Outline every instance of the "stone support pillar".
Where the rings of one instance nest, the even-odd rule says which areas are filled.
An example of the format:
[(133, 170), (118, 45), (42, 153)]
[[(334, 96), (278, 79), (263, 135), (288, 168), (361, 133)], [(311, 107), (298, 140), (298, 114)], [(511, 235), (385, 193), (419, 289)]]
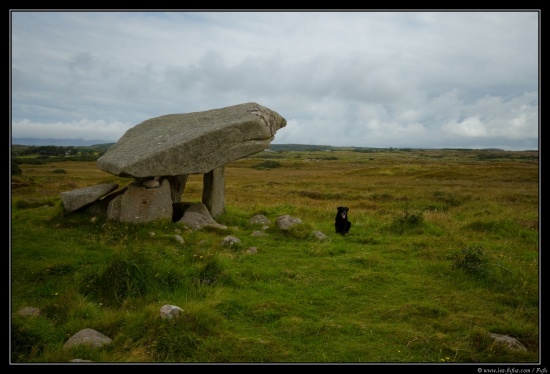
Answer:
[(221, 166), (203, 175), (203, 187), (202, 202), (208, 209), (213, 219), (222, 214), (225, 208), (225, 185), (224, 166)]
[(172, 202), (173, 204), (181, 202), (183, 192), (189, 175), (187, 174), (181, 174), (183, 175), (168, 176), (164, 177), (170, 182), (170, 187)]
[(143, 186), (129, 185), (125, 193), (118, 198), (113, 199), (109, 205), (108, 214), (108, 218), (115, 218), (119, 214), (119, 220), (123, 222), (141, 223), (161, 219), (172, 219), (172, 205), (169, 182), (166, 180), (162, 180), (158, 188), (147, 188)]

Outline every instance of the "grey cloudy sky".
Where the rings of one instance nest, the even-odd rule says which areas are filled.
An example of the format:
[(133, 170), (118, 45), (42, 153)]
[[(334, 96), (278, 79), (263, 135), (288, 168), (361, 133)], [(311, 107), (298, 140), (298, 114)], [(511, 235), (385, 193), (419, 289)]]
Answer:
[(11, 138), (71, 139), (96, 143), (116, 142), (128, 129), (147, 119), (166, 114), (196, 112), (254, 101), (277, 112), (287, 120), (287, 126), (277, 132), (274, 143), (317, 144), (339, 146), (413, 148), (495, 148), (521, 150), (539, 148), (540, 11), (530, 11), (400, 12), (360, 11), (334, 12), (174, 12), (75, 12), (11, 11)]

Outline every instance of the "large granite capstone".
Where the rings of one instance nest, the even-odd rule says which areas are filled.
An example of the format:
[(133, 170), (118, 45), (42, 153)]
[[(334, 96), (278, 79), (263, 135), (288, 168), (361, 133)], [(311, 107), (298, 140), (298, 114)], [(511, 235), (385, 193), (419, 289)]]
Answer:
[(183, 114), (171, 114), (153, 118), (145, 121), (128, 130), (106, 153), (97, 160), (98, 167), (105, 172), (124, 177), (145, 178), (157, 176), (174, 176), (188, 174), (205, 174), (232, 161), (257, 153), (268, 148), (278, 130), (286, 125), (286, 120), (277, 113), (256, 103), (251, 102), (219, 109)]

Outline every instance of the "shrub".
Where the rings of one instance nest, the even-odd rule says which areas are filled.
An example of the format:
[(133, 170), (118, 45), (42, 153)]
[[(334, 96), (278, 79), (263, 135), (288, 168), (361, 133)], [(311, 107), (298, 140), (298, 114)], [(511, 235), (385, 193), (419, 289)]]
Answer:
[(11, 330), (11, 345), (12, 349), (11, 354), (11, 360), (14, 362), (23, 362), (27, 361), (29, 357), (40, 355), (44, 351), (46, 344), (42, 338), (43, 338), (39, 331), (33, 326), (26, 325), (22, 322), (16, 320), (12, 323)]
[(397, 234), (403, 234), (409, 231), (418, 231), (420, 234), (422, 231), (423, 221), (424, 221), (423, 217), (422, 212), (410, 213), (407, 209), (401, 217), (394, 219), (390, 225), (390, 231), (391, 231)]
[(16, 200), (14, 203), (15, 208), (20, 209), (36, 208), (39, 207), (48, 206), (52, 207), (56, 205), (59, 199), (55, 197), (49, 197), (45, 198), (36, 199), (38, 198), (20, 199)]
[(16, 161), (12, 159), (11, 164), (11, 175), (20, 175), (22, 174), (22, 170), (21, 169)]
[(452, 267), (454, 269), (461, 269), (470, 274), (485, 277), (489, 272), (487, 268), (487, 260), (484, 256), (484, 252), (482, 250), (479, 246), (472, 246), (461, 250), (458, 252), (452, 255), (453, 262)]
[(254, 165), (251, 167), (260, 170), (270, 169), (277, 168), (281, 166), (283, 166), (279, 162), (271, 160), (267, 160), (260, 163)]
[(231, 278), (224, 273), (226, 266), (224, 262), (220, 258), (216, 256), (216, 257), (211, 258), (204, 263), (198, 266), (198, 280), (200, 284), (206, 285), (215, 283), (220, 282), (230, 284), (232, 284)]
[(88, 277), (85, 281), (85, 285), (84, 289), (88, 291), (90, 296), (107, 306), (113, 306), (118, 307), (124, 303), (127, 298), (132, 298), (145, 297), (151, 289), (151, 282), (155, 279), (154, 275), (153, 262), (141, 253), (133, 251), (123, 251), (113, 257), (110, 263), (106, 264), (105, 268), (99, 272)]

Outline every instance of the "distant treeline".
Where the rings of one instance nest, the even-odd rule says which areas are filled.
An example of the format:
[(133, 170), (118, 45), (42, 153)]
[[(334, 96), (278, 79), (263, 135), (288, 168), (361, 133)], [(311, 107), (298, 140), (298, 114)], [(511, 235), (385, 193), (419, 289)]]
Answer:
[(384, 151), (391, 150), (388, 148), (376, 148), (344, 146), (317, 145), (297, 144), (272, 144), (269, 146), (269, 150), (278, 152), (279, 151), (352, 151), (367, 152)]
[[(56, 146), (52, 145), (44, 146), (22, 145), (11, 145), (11, 161), (12, 175), (18, 175), (21, 173), (18, 165), (25, 164), (37, 165), (49, 162), (72, 161), (95, 161), (106, 152), (115, 143), (107, 143), (88, 146)], [(271, 144), (266, 151), (276, 152), (280, 154), (284, 152), (294, 151), (298, 152), (303, 151), (349, 151), (366, 153), (383, 152), (401, 152), (422, 151), (425, 149), (403, 148), (343, 147), (324, 145), (290, 144)], [(505, 158), (512, 159), (538, 160), (538, 151), (526, 151), (526, 153), (516, 152), (509, 152), (498, 149), (484, 149), (480, 150), (466, 149), (439, 149), (442, 151), (446, 150), (463, 151), (474, 151), (479, 152), (476, 157), (481, 160), (501, 159)], [(264, 158), (277, 158), (274, 153), (272, 157), (262, 154)], [(328, 156), (323, 159), (335, 159), (337, 158)], [(256, 158), (259, 154), (250, 156)], [(537, 154), (528, 154), (535, 152)]]
[[(386, 148), (366, 147), (342, 146), (318, 145), (294, 144), (271, 144), (268, 150), (275, 151), (350, 151), (367, 153), (374, 152), (384, 152), (393, 151), (406, 152), (415, 151), (434, 150), (436, 149), (413, 148), (398, 148), (390, 147)], [(446, 151), (444, 150), (462, 151), (466, 152), (470, 151), (489, 152), (510, 152), (495, 148), (481, 149), (457, 148), (443, 148), (436, 150)], [(531, 151), (524, 151), (527, 152), (538, 152), (536, 149)]]
[(44, 146), (16, 145), (11, 145), (11, 175), (21, 175), (22, 172), (19, 165), (23, 164), (36, 165), (41, 165), (50, 162), (73, 161), (95, 161), (106, 152), (109, 147), (115, 143), (108, 143), (89, 146), (56, 146), (52, 145)]
[(105, 144), (100, 144), (88, 146), (57, 146), (51, 145), (43, 146), (21, 145), (11, 145), (11, 152), (12, 156), (38, 155), (47, 156), (93, 155), (102, 154), (106, 152), (114, 143), (107, 143)]
[[(57, 146), (51, 145), (45, 146), (19, 145), (15, 144), (11, 146), (11, 153), (13, 156), (36, 155), (59, 156), (86, 154), (103, 154), (115, 143), (106, 143), (104, 144), (98, 144), (87, 146)], [(318, 145), (298, 144), (270, 144), (268, 150), (277, 152), (284, 151), (343, 151), (366, 152), (364, 153), (375, 152), (400, 151), (400, 152), (421, 151), (426, 149), (414, 148), (399, 148), (389, 147), (385, 148), (367, 147), (343, 146)], [(494, 148), (486, 149), (452, 148), (444, 148), (439, 150), (469, 151), (490, 152), (508, 152), (503, 150)], [(525, 152), (538, 152), (537, 150), (533, 150)]]

